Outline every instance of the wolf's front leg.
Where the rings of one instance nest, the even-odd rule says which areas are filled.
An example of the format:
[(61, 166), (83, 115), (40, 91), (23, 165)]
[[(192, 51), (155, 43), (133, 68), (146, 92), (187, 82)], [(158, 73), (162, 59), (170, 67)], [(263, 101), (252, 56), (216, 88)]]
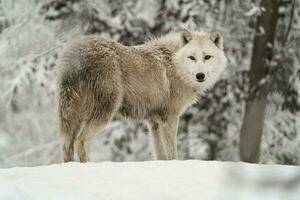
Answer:
[(168, 160), (177, 159), (177, 135), (178, 123), (179, 119), (176, 115), (176, 117), (171, 116), (173, 117), (168, 117), (167, 120), (164, 120), (160, 122), (160, 133), (165, 159)]
[(147, 124), (149, 124), (150, 134), (150, 138), (152, 145), (153, 152), (154, 154), (154, 158), (157, 160), (166, 160), (166, 157), (164, 153), (162, 141), (160, 131), (161, 133), (159, 124), (156, 120), (152, 120)]

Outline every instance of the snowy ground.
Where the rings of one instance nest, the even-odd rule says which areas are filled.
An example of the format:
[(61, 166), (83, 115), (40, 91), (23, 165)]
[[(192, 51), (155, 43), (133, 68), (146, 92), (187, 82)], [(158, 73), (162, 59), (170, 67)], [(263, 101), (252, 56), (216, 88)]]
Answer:
[(78, 200), (193, 200), (228, 200), (257, 200), (264, 200), (268, 199), (275, 200), (300, 200), (300, 167), (273, 165), (260, 165), (240, 163), (207, 161), (149, 161), (147, 162), (130, 162), (118, 163), (110, 162), (81, 164), (77, 163), (59, 164), (47, 166), (33, 167), (18, 167), (0, 170), (0, 200), (7, 200)]

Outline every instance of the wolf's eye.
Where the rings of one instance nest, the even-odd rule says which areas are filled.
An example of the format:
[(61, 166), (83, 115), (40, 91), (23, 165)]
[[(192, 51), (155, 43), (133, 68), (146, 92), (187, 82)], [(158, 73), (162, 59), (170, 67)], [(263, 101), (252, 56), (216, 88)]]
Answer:
[(209, 60), (212, 56), (208, 55), (207, 54), (204, 58), (205, 60)]
[(193, 56), (189, 56), (188, 58), (194, 61), (197, 59)]

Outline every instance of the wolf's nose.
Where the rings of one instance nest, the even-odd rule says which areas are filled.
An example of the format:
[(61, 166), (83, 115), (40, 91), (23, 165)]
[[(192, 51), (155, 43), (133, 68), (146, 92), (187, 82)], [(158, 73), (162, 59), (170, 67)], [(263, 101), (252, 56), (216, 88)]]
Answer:
[(203, 82), (205, 79), (205, 74), (203, 73), (197, 73), (196, 76), (197, 81), (199, 82)]

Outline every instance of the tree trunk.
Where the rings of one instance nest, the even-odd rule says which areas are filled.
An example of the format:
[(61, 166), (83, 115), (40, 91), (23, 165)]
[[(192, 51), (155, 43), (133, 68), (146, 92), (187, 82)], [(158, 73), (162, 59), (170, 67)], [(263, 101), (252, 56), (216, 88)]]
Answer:
[(272, 58), (272, 48), (276, 31), (276, 26), (278, 18), (278, 0), (262, 0), (260, 6), (260, 7), (264, 9), (261, 15), (257, 19), (256, 30), (256, 34), (254, 38), (254, 42), (250, 70), (250, 83), (249, 98), (247, 99), (245, 113), (241, 130), (240, 145), (240, 160), (248, 162), (258, 162), (259, 158), (261, 138), (263, 132), (264, 120), (268, 90), (265, 84), (261, 84), (263, 79), (265, 78), (268, 72), (268, 63)]

